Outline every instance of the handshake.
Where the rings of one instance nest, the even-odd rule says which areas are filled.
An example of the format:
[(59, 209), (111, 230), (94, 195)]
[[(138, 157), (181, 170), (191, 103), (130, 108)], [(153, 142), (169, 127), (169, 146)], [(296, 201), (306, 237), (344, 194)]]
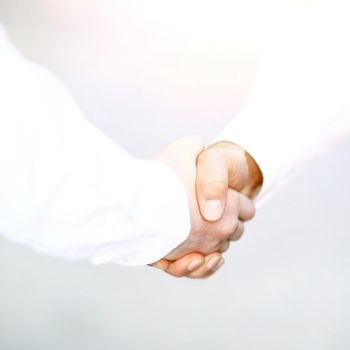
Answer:
[(151, 265), (177, 277), (205, 278), (211, 275), (223, 265), (224, 260), (221, 254), (229, 248), (230, 241), (238, 241), (244, 233), (244, 223), (254, 217), (255, 213), (254, 199), (262, 187), (263, 177), (260, 169), (253, 158), (242, 148), (230, 142), (218, 142), (205, 149), (201, 143), (195, 136), (177, 141), (170, 145), (156, 159), (172, 168), (182, 180), (188, 196), (191, 222), (191, 230), (188, 239), (162, 259)]

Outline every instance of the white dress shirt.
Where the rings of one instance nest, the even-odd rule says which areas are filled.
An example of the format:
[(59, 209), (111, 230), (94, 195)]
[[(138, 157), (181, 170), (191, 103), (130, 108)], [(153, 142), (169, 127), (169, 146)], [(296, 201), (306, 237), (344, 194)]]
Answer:
[(190, 230), (190, 222), (187, 195), (180, 179), (172, 170), (159, 162), (139, 160), (130, 156), (86, 120), (73, 100), (58, 80), (46, 70), (25, 60), (9, 42), (4, 32), (0, 31), (0, 232), (12, 240), (25, 243), (43, 252), (73, 259), (87, 258), (96, 263), (113, 262), (130, 265), (151, 263), (158, 260), (187, 238)]
[[(190, 230), (189, 210), (186, 194), (181, 181), (172, 170), (155, 161), (138, 160), (130, 156), (86, 120), (75, 103), (57, 79), (44, 69), (25, 60), (11, 44), (4, 33), (0, 31), (0, 232), (10, 239), (27, 244), (40, 251), (71, 259), (88, 259), (95, 263), (114, 262), (127, 265), (140, 265), (157, 261), (186, 239)], [(302, 164), (328, 149), (328, 145), (350, 131), (349, 116), (345, 114), (340, 119), (339, 114), (349, 103), (350, 60), (348, 40), (349, 27), (343, 0), (327, 6), (321, 2), (314, 12), (298, 23), (297, 28), (288, 26), (273, 41), (273, 47), (262, 66), (252, 96), (244, 109), (216, 139), (237, 142), (251, 153), (263, 170), (265, 183), (260, 199), (284, 183)]]
[(216, 139), (233, 141), (247, 150), (256, 160), (264, 173), (264, 187), (258, 198), (259, 202), (281, 186), (307, 162), (329, 150), (333, 144), (340, 141), (350, 133), (350, 25), (349, 17), (350, 8), (346, 1), (337, 0), (333, 1), (317, 1), (310, 13), (293, 17), (278, 31), (272, 42), (272, 48), (267, 50), (251, 95), (245, 107)]

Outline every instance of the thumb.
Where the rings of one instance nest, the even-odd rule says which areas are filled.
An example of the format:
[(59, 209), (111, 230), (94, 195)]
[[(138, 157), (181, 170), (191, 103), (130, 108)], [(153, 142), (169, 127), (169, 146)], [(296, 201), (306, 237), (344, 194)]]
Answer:
[(202, 254), (196, 253), (190, 253), (175, 261), (171, 261), (163, 259), (151, 265), (153, 267), (158, 268), (176, 277), (182, 277), (186, 276), (197, 269), (204, 264), (205, 260)]
[(228, 169), (225, 158), (220, 156), (220, 153), (209, 149), (200, 154), (197, 161), (196, 192), (200, 211), (205, 220), (212, 221), (216, 221), (221, 218), (225, 210), (228, 187)]

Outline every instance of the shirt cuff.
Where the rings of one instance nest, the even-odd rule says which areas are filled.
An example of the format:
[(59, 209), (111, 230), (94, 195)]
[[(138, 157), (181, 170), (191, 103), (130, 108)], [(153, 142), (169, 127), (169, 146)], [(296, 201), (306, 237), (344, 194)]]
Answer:
[[(190, 233), (191, 228), (189, 203), (186, 191), (181, 179), (171, 168), (158, 161), (139, 161), (147, 164), (146, 169), (148, 185), (144, 196), (150, 198), (150, 204), (152, 207), (152, 218), (149, 226), (144, 233), (144, 239), (140, 240), (140, 247), (136, 249), (135, 253), (117, 261), (118, 264), (131, 266), (136, 265), (144, 265), (153, 263), (163, 258), (178, 246), (186, 240)], [(105, 262), (96, 257), (90, 260), (96, 264)], [(139, 244), (135, 240), (135, 247)]]
[(294, 163), (294, 159), (298, 153), (294, 143), (286, 135), (282, 129), (274, 129), (272, 125), (268, 125), (269, 119), (264, 117), (258, 112), (249, 107), (244, 110), (215, 138), (214, 142), (227, 141), (233, 142), (241, 147), (249, 153), (258, 165), (263, 175), (264, 181), (263, 186), (255, 201), (261, 201), (262, 197), (266, 197), (280, 185), (282, 181), (290, 172)]

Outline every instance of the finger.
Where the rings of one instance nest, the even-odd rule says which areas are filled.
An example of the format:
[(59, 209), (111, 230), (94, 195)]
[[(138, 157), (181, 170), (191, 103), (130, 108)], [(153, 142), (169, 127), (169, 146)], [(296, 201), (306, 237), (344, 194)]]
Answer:
[(245, 229), (244, 224), (241, 220), (240, 222), (239, 220), (237, 228), (233, 234), (231, 235), (230, 240), (231, 241), (237, 241), (243, 236)]
[(219, 251), (222, 253), (224, 253), (229, 249), (230, 245), (230, 241), (228, 240), (226, 241), (225, 241), (221, 243)]
[(160, 269), (164, 271), (168, 268), (169, 264), (169, 261), (165, 259), (162, 259), (154, 263), (149, 265), (150, 266), (155, 268)]
[(239, 197), (239, 206), (240, 204), (239, 213), (239, 219), (243, 221), (244, 222), (252, 219), (255, 215), (256, 211), (255, 206), (253, 201), (244, 195), (240, 194)]
[(227, 167), (229, 182), (229, 187), (236, 190), (240, 192), (245, 188), (247, 182), (247, 178), (249, 175), (249, 171), (245, 153), (244, 149), (230, 142), (222, 141), (215, 144), (211, 145), (208, 149), (220, 154), (220, 156), (224, 158)]
[(195, 279), (202, 279), (207, 278), (212, 275), (221, 268), (221, 267), (224, 263), (224, 260), (220, 253), (214, 253), (205, 257), (205, 262), (201, 267), (197, 269), (193, 272), (188, 275), (188, 277)]
[(178, 277), (182, 277), (186, 276), (200, 267), (205, 261), (203, 255), (196, 253), (191, 253), (186, 255), (179, 259), (173, 261), (169, 261), (164, 259), (152, 265), (153, 267), (160, 268), (164, 271), (173, 276)]
[(228, 185), (228, 171), (225, 159), (224, 157), (220, 156), (220, 152), (213, 150), (207, 150), (200, 154), (197, 160), (196, 194), (201, 214), (207, 221), (216, 221), (221, 218), (225, 210)]

